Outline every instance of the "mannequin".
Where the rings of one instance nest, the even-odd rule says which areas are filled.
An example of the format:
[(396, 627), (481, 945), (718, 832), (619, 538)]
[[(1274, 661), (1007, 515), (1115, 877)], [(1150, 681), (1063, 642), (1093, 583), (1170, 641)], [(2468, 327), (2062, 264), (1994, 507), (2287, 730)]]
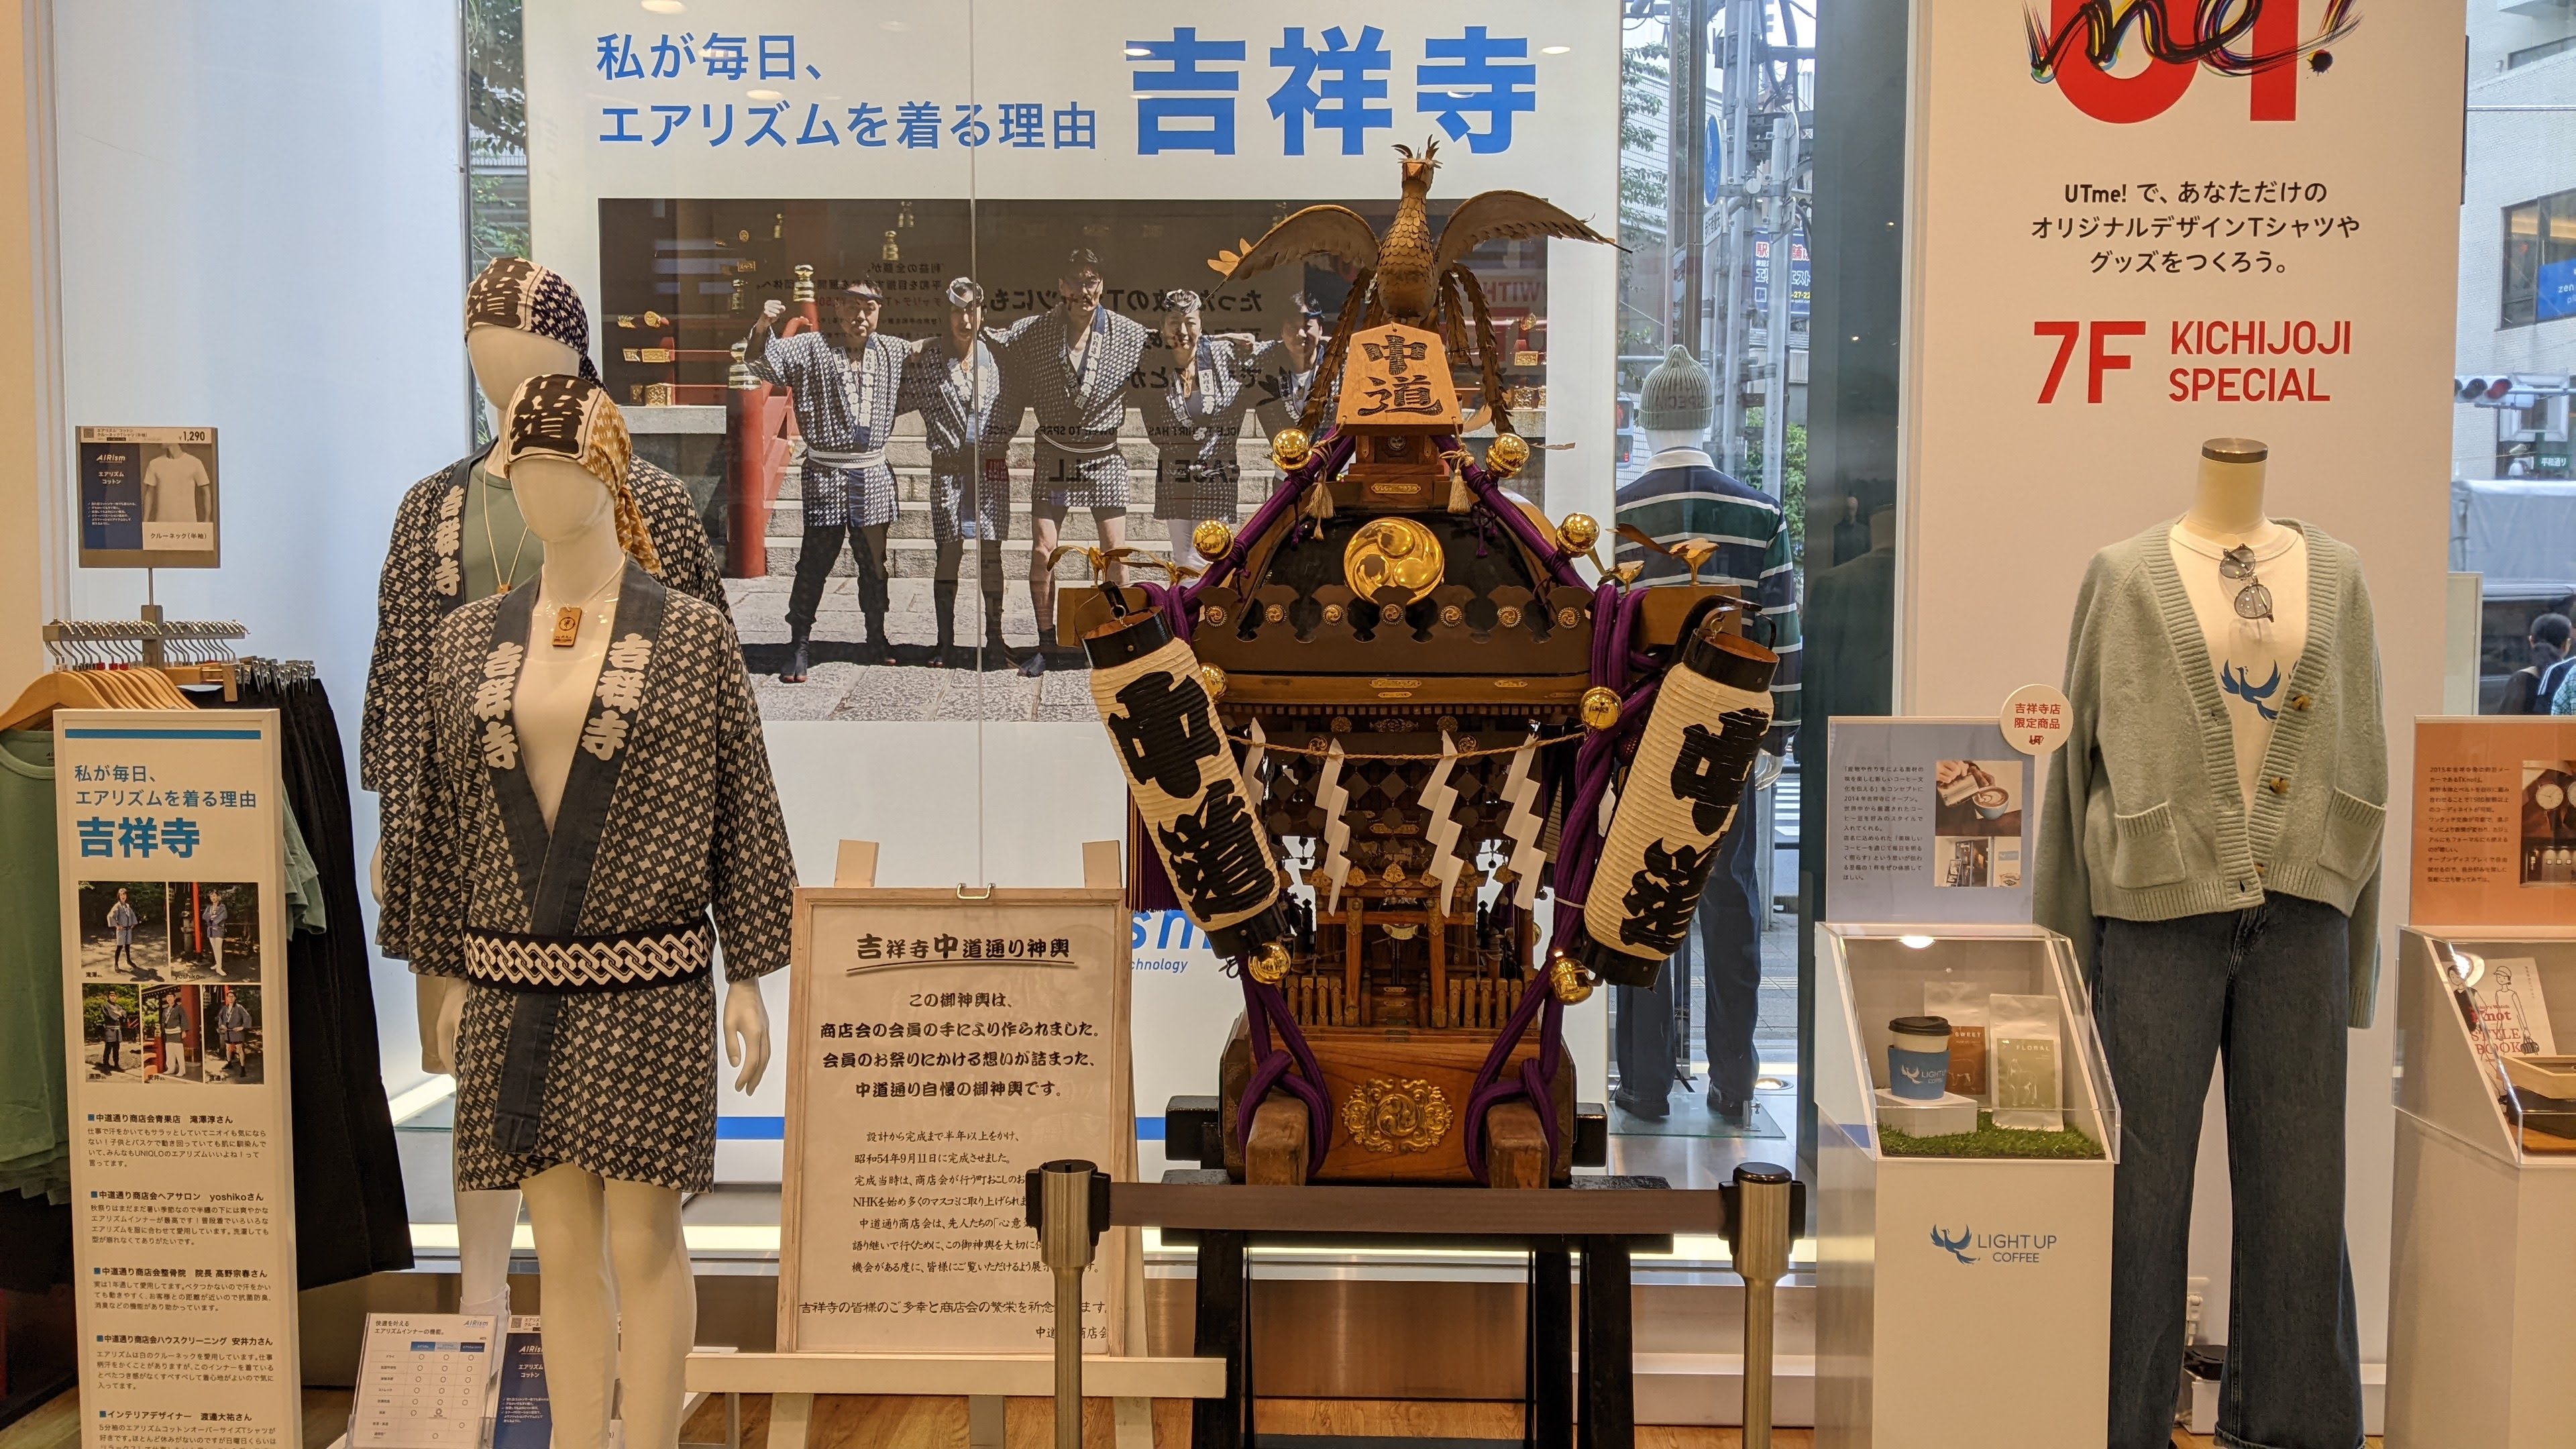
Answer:
[(2068, 742), (2051, 756), (2034, 881), (2033, 920), (2067, 936), (2090, 979), (2092, 1011), (2122, 1112), (2122, 1164), (2114, 1184), (2108, 1449), (2166, 1445), (2183, 1347), (2196, 1158), (2213, 1069), (2220, 1069), (2228, 1132), (2234, 1275), (2229, 1322), (2208, 1334), (2229, 1344), (2218, 1436), (2287, 1449), (2348, 1449), (2363, 1437), (2355, 1302), (2344, 1236), (2346, 1030), (2370, 1025), (2376, 993), (2379, 873), (2388, 766), (2371, 606), (2355, 551), (2306, 522), (2272, 519), (2265, 510), (2267, 448), (2254, 440), (2221, 437), (2203, 444), (2190, 508), (2098, 553), (2080, 591), (2067, 662)]
[[(565, 1449), (606, 1449), (612, 1385), (623, 1380), (624, 1443), (637, 1449), (674, 1445), (683, 1398), (682, 1369), (695, 1332), (695, 1293), (680, 1222), (681, 1192), (649, 1184), (608, 1179), (566, 1162), (523, 1183), (547, 1295), (543, 1329), (556, 1440)], [(612, 494), (590, 473), (566, 459), (540, 456), (515, 460), (507, 471), (529, 529), (547, 545), (534, 618), (547, 630), (565, 607), (582, 610), (582, 625), (571, 648), (555, 649), (534, 638), (513, 701), (527, 777), (550, 829), (556, 821), (591, 695), (611, 641), (618, 586), (629, 564), (616, 533)], [(767, 1019), (756, 980), (737, 980), (727, 986), (723, 1015), (725, 1050), (737, 1090), (751, 1092), (764, 1074), (770, 1048)], [(423, 977), (425, 998), (439, 984), (436, 1031), (443, 1058), (453, 1061), (465, 994), (462, 979)]]

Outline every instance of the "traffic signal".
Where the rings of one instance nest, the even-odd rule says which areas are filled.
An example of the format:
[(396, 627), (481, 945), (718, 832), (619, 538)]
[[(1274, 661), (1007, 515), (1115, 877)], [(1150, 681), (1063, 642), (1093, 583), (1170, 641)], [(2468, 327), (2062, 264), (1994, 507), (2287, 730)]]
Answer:
[(2514, 379), (2509, 375), (2491, 376), (2455, 376), (2455, 397), (2458, 402), (2479, 406), (2504, 407), (2508, 396), (2514, 391)]

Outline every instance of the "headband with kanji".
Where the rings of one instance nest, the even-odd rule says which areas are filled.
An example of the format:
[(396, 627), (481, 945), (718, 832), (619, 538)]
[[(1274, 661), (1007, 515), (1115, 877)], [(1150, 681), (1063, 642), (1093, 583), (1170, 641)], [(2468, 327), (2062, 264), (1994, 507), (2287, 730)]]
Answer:
[(560, 374), (531, 378), (513, 396), (505, 412), (500, 464), (505, 477), (523, 457), (552, 457), (574, 462), (599, 480), (613, 495), (617, 533), (621, 547), (649, 570), (658, 572), (658, 558), (629, 481), (633, 445), (623, 413), (597, 382)]
[(592, 382), (600, 379), (589, 353), (589, 330), (586, 310), (576, 291), (562, 276), (551, 269), (522, 258), (504, 257), (491, 261), (469, 286), (466, 322), (468, 331), (479, 325), (501, 326), (558, 341), (577, 353), (579, 375)]

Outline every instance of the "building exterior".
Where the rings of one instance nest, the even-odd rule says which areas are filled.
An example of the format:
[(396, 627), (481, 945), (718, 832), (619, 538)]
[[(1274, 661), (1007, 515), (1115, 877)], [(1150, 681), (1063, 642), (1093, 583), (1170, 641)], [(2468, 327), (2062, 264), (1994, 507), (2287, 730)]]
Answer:
[(2576, 371), (2576, 4), (2568, 0), (2470, 0), (2467, 16), (2467, 128), (2463, 185), (2456, 371), (2468, 393), (2471, 378), (2486, 382), (2482, 405), (2464, 400), (2454, 414), (2453, 479), (2576, 478), (2569, 461), (2569, 380)]

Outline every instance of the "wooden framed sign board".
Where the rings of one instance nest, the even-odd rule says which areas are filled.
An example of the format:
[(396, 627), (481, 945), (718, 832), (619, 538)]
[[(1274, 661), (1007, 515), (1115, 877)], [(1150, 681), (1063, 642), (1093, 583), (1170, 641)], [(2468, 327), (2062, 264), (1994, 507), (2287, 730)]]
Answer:
[[(1130, 917), (1114, 878), (1100, 888), (960, 891), (842, 886), (796, 893), (778, 1343), (783, 1352), (1037, 1352), (1051, 1345), (1053, 1286), (1024, 1217), (1024, 1172), (1050, 1159), (1086, 1158), (1125, 1181), (1137, 1170), (1128, 1036)], [(1125, 1351), (1135, 1233), (1109, 1230), (1083, 1288), (1085, 1351)]]

